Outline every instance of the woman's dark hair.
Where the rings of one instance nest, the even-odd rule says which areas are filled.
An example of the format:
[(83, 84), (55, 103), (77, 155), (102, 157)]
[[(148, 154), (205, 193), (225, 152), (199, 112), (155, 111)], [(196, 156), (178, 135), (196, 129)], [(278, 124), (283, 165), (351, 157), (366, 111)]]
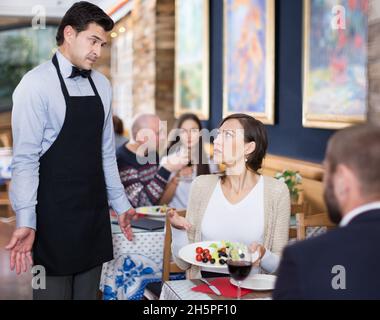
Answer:
[(246, 164), (247, 168), (257, 173), (260, 168), (261, 170), (263, 160), (266, 154), (268, 143), (267, 133), (265, 127), (263, 123), (253, 117), (246, 114), (233, 114), (223, 119), (219, 126), (219, 128), (227, 121), (235, 119), (240, 123), (244, 130), (244, 139), (246, 143), (252, 142), (256, 142), (256, 146), (255, 151), (248, 155)]
[(117, 116), (113, 116), (113, 122), (114, 130), (115, 134), (122, 135), (123, 135), (124, 131), (124, 128), (122, 120), (118, 117)]
[(95, 23), (101, 26), (105, 31), (109, 31), (113, 29), (114, 25), (113, 21), (102, 9), (95, 5), (91, 3), (84, 1), (79, 1), (81, 2), (74, 3), (65, 14), (61, 21), (60, 25), (59, 25), (56, 37), (56, 42), (58, 46), (62, 45), (64, 41), (64, 28), (69, 25), (75, 29), (78, 33), (87, 29), (89, 23)]
[[(170, 143), (167, 152), (173, 152), (173, 146), (178, 145), (179, 147), (180, 139), (179, 130), (180, 130), (184, 122), (188, 120), (191, 120), (195, 122), (200, 130), (202, 130), (202, 125), (200, 119), (194, 114), (190, 113), (182, 114), (176, 122), (174, 128), (177, 132), (176, 133), (176, 139)], [(202, 135), (200, 134), (198, 145), (198, 154), (200, 158), (197, 165), (197, 176), (201, 175), (210, 174), (210, 171), (208, 161), (205, 160), (208, 159), (204, 149)]]

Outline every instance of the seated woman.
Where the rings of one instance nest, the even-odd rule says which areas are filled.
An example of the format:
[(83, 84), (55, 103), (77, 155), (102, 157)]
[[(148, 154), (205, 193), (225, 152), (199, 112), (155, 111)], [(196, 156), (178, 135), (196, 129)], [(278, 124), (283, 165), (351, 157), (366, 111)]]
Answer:
[[(212, 173), (218, 171), (218, 166), (211, 164), (210, 160), (205, 152), (201, 133), (202, 127), (200, 120), (195, 114), (187, 113), (180, 116), (174, 129), (176, 139), (169, 145), (167, 154), (171, 154), (182, 151), (188, 154), (189, 161), (188, 165), (178, 172), (171, 175), (165, 191), (160, 200), (160, 204), (168, 204), (170, 207), (178, 209), (185, 209), (187, 208), (191, 185), (192, 181), (198, 176)], [(161, 162), (165, 162), (167, 157), (164, 157)]]
[(260, 175), (258, 171), (261, 167), (267, 148), (267, 136), (264, 124), (250, 116), (243, 114), (234, 114), (223, 120), (219, 129), (218, 135), (214, 142), (214, 160), (225, 164), (226, 172), (224, 176), (209, 175), (199, 176), (192, 184), (186, 218), (181, 217), (174, 209), (168, 212), (173, 234), (172, 251), (176, 262), (180, 268), (187, 271), (187, 277), (192, 279), (197, 278), (211, 276), (210, 272), (219, 272), (211, 268), (192, 266), (179, 258), (178, 253), (181, 248), (189, 243), (204, 241), (226, 240), (245, 244), (249, 246), (252, 252), (258, 252), (259, 258), (255, 264), (256, 268), (252, 268), (252, 273), (264, 272), (269, 273), (275, 273), (278, 267), (282, 251), (288, 240), (290, 212), (290, 196), (286, 184), (273, 178)]
[(129, 140), (128, 138), (124, 136), (124, 126), (123, 122), (119, 117), (114, 115), (113, 118), (113, 122), (115, 138), (115, 148), (116, 150), (120, 147), (126, 144)]

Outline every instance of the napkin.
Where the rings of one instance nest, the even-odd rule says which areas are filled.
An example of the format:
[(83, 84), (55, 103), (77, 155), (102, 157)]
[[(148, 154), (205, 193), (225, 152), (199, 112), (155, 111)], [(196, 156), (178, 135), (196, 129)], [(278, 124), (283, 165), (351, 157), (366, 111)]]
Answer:
[[(210, 281), (209, 282), (217, 288), (221, 292), (222, 296), (230, 298), (237, 298), (238, 287), (231, 284), (230, 282), (230, 278), (217, 278), (217, 279)], [(209, 294), (215, 294), (206, 284), (202, 284), (192, 288), (193, 291)], [(252, 292), (252, 290), (241, 288), (241, 296), (243, 296), (248, 294)]]

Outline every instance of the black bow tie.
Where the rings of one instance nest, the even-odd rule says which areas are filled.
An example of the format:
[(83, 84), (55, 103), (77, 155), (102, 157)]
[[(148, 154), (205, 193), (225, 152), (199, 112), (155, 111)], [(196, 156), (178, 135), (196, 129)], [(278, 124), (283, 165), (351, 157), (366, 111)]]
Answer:
[(78, 68), (74, 66), (72, 68), (72, 72), (69, 78), (74, 78), (78, 76), (82, 76), (84, 78), (88, 78), (90, 76), (91, 72), (91, 70), (81, 70)]

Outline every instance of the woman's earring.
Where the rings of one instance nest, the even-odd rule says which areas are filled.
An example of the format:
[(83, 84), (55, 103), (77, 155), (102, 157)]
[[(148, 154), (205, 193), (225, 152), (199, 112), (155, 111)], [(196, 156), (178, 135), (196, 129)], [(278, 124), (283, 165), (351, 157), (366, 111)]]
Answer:
[(245, 162), (248, 162), (248, 157), (246, 157), (245, 160)]

